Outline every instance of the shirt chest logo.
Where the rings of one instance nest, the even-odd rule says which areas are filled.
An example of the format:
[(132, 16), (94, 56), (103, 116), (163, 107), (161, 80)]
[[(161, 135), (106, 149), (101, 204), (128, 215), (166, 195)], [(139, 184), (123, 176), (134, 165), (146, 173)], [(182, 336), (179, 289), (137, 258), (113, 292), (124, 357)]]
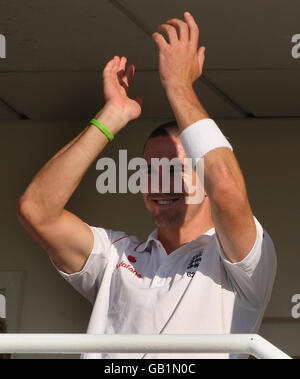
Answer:
[[(132, 265), (127, 263), (123, 261), (120, 262), (120, 263), (116, 265), (116, 270), (120, 268), (123, 268), (127, 270), (133, 274), (138, 278), (139, 278), (143, 277), (138, 273), (136, 271)], [(128, 261), (135, 263), (136, 262), (136, 258), (134, 256), (130, 255), (128, 257)]]
[(187, 276), (190, 277), (194, 277), (195, 273), (195, 272), (191, 270), (195, 270), (199, 267), (202, 260), (203, 250), (202, 250), (192, 258), (187, 267), (188, 273), (187, 271)]

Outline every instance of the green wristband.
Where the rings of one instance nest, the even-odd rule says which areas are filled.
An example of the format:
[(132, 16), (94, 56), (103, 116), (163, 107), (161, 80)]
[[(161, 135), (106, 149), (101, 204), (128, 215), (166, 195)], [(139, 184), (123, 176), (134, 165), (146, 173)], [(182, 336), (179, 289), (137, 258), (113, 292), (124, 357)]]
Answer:
[(94, 125), (107, 137), (110, 142), (113, 141), (114, 137), (114, 136), (109, 130), (105, 128), (103, 124), (101, 124), (98, 120), (94, 119), (93, 118), (90, 122), (90, 124)]

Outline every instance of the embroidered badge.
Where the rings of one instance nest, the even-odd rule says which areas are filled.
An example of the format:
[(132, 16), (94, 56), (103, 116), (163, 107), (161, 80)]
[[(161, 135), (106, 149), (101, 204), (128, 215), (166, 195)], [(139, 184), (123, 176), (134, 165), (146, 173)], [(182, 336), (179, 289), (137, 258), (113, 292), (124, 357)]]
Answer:
[(189, 264), (187, 268), (188, 270), (196, 268), (198, 268), (202, 260), (202, 256), (203, 252), (202, 249), (198, 254), (193, 257)]

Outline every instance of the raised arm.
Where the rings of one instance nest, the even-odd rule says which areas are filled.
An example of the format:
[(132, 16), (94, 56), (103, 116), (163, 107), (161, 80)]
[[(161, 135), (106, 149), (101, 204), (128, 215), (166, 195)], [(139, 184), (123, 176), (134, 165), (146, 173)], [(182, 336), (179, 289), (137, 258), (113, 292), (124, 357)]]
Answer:
[[(19, 201), (17, 209), (19, 220), (28, 232), (47, 252), (57, 266), (68, 274), (80, 271), (84, 265), (93, 246), (93, 235), (89, 227), (80, 219), (64, 208), (89, 167), (102, 151), (108, 142), (108, 138), (93, 125), (89, 125), (72, 141), (62, 149), (51, 159), (47, 162), (34, 178)], [(135, 66), (129, 66), (126, 70), (127, 58), (115, 56), (106, 66), (103, 73), (104, 94), (106, 102), (104, 107), (95, 118), (100, 122), (114, 135), (120, 131), (131, 120), (138, 118), (141, 113), (142, 102), (140, 98), (134, 100), (129, 98), (128, 93), (130, 83), (134, 75)]]
[[(244, 179), (234, 153), (229, 148), (216, 148), (204, 155), (205, 173), (205, 188), (211, 203), (211, 211), (217, 234), (227, 259), (232, 262), (239, 262), (247, 256), (254, 244), (256, 237), (256, 227), (248, 199)], [(168, 36), (168, 41), (158, 32), (153, 34), (153, 38), (159, 49), (159, 69), (161, 81), (176, 118), (181, 133), (197, 121), (208, 119), (209, 117), (194, 91), (193, 84), (202, 74), (205, 57), (205, 48), (201, 46), (198, 50), (199, 29), (192, 15), (186, 11), (184, 15), (185, 21), (177, 19), (171, 19), (159, 27), (159, 31)]]

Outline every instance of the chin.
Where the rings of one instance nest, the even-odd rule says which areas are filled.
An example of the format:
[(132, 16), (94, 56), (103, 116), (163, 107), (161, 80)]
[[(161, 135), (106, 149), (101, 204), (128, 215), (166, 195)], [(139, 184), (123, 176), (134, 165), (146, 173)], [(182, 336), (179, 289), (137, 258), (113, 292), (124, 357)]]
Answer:
[(174, 217), (165, 218), (167, 217), (154, 217), (154, 222), (157, 228), (164, 229), (175, 229), (179, 228), (184, 224), (184, 220), (182, 220), (173, 216)]

